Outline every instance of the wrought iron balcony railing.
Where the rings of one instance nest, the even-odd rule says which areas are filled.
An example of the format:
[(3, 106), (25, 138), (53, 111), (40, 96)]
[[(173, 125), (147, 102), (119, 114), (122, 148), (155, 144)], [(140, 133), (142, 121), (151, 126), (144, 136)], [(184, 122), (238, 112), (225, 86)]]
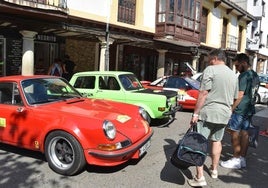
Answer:
[(238, 49), (238, 37), (236, 37), (232, 35), (230, 35), (228, 34), (227, 36), (223, 35), (221, 37), (222, 41), (221, 39), (221, 47), (231, 50), (233, 50), (237, 51)]
[(67, 0), (2, 0), (9, 3), (17, 4), (15, 5), (27, 6), (32, 8), (36, 8), (52, 10), (58, 10), (66, 12), (67, 10)]

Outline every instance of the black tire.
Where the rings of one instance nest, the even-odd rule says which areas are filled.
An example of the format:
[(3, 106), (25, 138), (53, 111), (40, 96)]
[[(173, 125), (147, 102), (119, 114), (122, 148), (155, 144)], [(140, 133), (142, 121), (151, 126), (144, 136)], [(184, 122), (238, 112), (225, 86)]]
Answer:
[(258, 104), (260, 103), (260, 95), (258, 93), (256, 96), (255, 103)]
[(78, 173), (85, 167), (86, 163), (85, 157), (83, 151), (83, 150), (79, 142), (70, 134), (66, 132), (62, 131), (55, 131), (50, 133), (47, 137), (45, 141), (45, 155), (49, 165), (51, 169), (60, 174), (65, 175), (74, 175)]

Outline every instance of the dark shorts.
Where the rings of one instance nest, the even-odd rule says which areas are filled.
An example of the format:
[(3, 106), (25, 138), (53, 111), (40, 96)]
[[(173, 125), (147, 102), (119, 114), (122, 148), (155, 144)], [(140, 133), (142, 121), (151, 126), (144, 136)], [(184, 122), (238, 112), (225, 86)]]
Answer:
[(250, 117), (247, 115), (242, 115), (233, 113), (230, 120), (229, 119), (228, 125), (228, 129), (230, 129), (230, 130), (239, 132), (241, 130), (248, 130), (250, 125)]

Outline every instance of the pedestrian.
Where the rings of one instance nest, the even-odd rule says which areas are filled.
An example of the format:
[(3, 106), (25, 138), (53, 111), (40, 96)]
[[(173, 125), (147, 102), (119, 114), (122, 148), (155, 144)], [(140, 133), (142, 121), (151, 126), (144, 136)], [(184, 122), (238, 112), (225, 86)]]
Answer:
[[(217, 169), (222, 149), (221, 141), (223, 137), (226, 125), (231, 116), (232, 112), (232, 106), (235, 100), (238, 96), (238, 80), (236, 75), (229, 67), (225, 65), (226, 57), (225, 52), (220, 49), (215, 49), (209, 53), (209, 66), (203, 71), (203, 75), (200, 86), (198, 99), (191, 120), (191, 124), (196, 124), (197, 131), (203, 135), (211, 141), (211, 155), (212, 163), (209, 169), (211, 178), (218, 178), (218, 173)], [(203, 166), (196, 166), (196, 174), (193, 179), (188, 180), (188, 184), (193, 187), (198, 187), (207, 185), (203, 172)]]
[(63, 73), (65, 73), (66, 72), (61, 60), (59, 58), (55, 58), (54, 62), (55, 63), (51, 64), (50, 68), (49, 66), (48, 75), (50, 75), (62, 77)]
[(66, 73), (63, 74), (63, 76), (66, 80), (70, 81), (70, 80), (74, 73), (74, 68), (75, 70), (76, 65), (72, 60), (71, 62), (69, 55), (65, 55), (64, 57), (64, 61), (63, 63), (65, 67)]
[(234, 61), (235, 66), (238, 72), (240, 73), (238, 78), (239, 82), (239, 91), (238, 98), (235, 102), (233, 106), (233, 113), (227, 127), (227, 131), (231, 136), (231, 141), (233, 149), (233, 157), (226, 161), (222, 161), (220, 164), (222, 167), (234, 169), (238, 169), (246, 167), (246, 160), (245, 158), (247, 153), (249, 142), (248, 131), (250, 124), (252, 115), (255, 114), (255, 104), (256, 96), (258, 91), (259, 83), (259, 78), (256, 72), (250, 69), (249, 57), (246, 54), (242, 53), (238, 54)]

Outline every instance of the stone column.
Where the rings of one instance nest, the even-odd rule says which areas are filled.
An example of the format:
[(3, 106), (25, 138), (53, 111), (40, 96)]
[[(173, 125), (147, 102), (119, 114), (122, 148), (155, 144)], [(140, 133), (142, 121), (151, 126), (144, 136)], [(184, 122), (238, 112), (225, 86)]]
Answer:
[(24, 75), (34, 75), (34, 37), (36, 36), (37, 32), (30, 31), (24, 30), (19, 32), (23, 35), (23, 44), (22, 61), (21, 74)]
[(267, 59), (264, 61), (263, 74), (267, 74)]
[(160, 49), (161, 50), (156, 50), (159, 52), (158, 59), (157, 75), (157, 78), (159, 78), (163, 76), (164, 76), (165, 59), (165, 54), (167, 51), (168, 50), (164, 50)]
[[(99, 39), (101, 42), (101, 47), (100, 58), (99, 58), (100, 60), (99, 71), (109, 71), (109, 51), (107, 53), (106, 49), (107, 51), (107, 44), (105, 37), (99, 37)], [(113, 39), (109, 39), (109, 43), (108, 45), (111, 45), (114, 41)], [(108, 49), (109, 50), (109, 47)]]
[(106, 41), (104, 37), (99, 37), (100, 42), (101, 40), (100, 47), (100, 51), (99, 66), (99, 71), (104, 71), (105, 69), (105, 51), (107, 46)]
[(196, 74), (199, 70), (198, 69), (198, 65), (200, 56), (198, 55), (194, 56), (193, 55), (192, 66), (195, 70), (191, 70), (192, 72), (192, 74)]
[(252, 68), (255, 72), (257, 69), (257, 55), (254, 55), (253, 57)]

